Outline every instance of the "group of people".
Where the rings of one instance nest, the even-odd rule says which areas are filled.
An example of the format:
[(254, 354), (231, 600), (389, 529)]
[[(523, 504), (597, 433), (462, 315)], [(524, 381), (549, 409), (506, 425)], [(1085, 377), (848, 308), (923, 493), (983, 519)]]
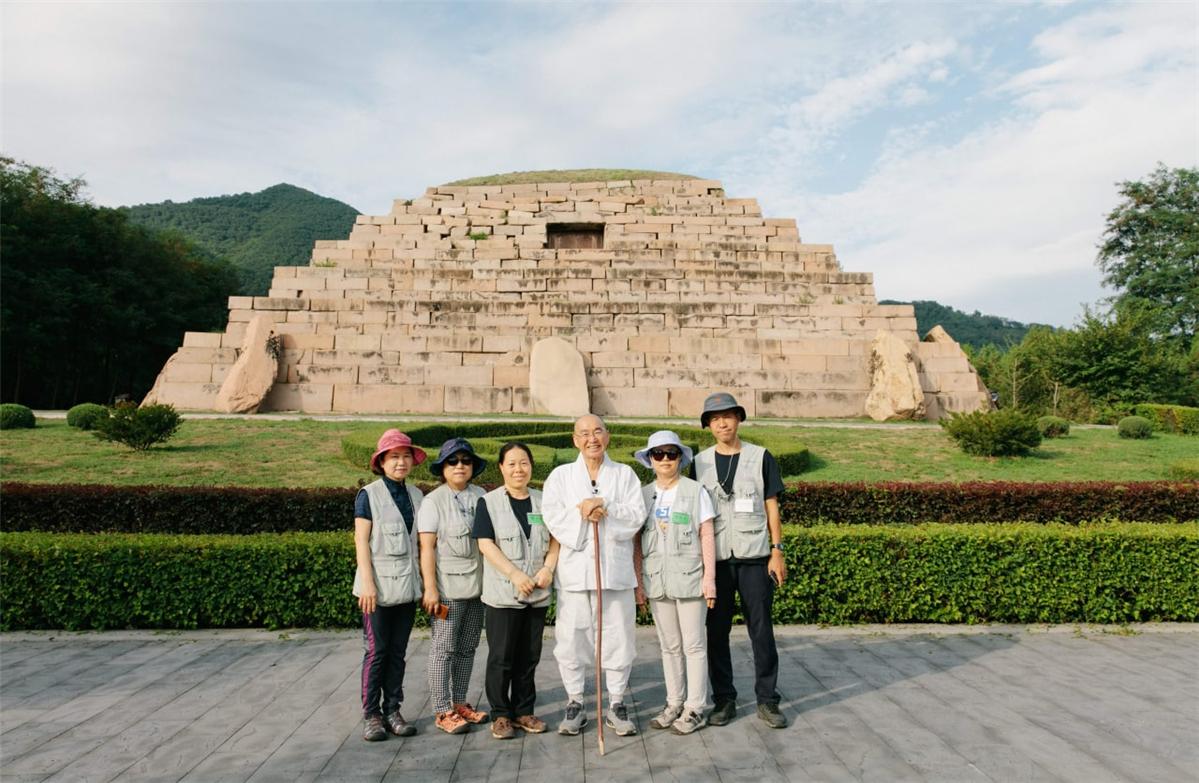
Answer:
[[(786, 578), (777, 498), (783, 487), (778, 464), (767, 449), (739, 440), (738, 429), (747, 416), (730, 393), (715, 393), (705, 400), (700, 423), (714, 435), (716, 444), (696, 455), (670, 430), (655, 432), (634, 456), (655, 475), (643, 488), (633, 469), (608, 457), (609, 433), (600, 417), (587, 415), (575, 422), (573, 437), (579, 458), (550, 472), (542, 492), (529, 487), (534, 455), (523, 442), (504, 443), (498, 456), (503, 485), (487, 493), (472, 482), (487, 465), (465, 438), (447, 439), (429, 469), (443, 483), (426, 496), (406, 479), (429, 456), (398, 429), (383, 432), (369, 466), (380, 478), (364, 487), (355, 499), (356, 571), (353, 590), (363, 614), (362, 699), (365, 741), (412, 735), (417, 730), (401, 715), (406, 649), (418, 605), (430, 615), (432, 642), (428, 657), (428, 679), (435, 727), (455, 735), (490, 720), (492, 735), (499, 740), (548, 730), (536, 713), (535, 675), (552, 588), (556, 591), (555, 656), (567, 699), (558, 733), (576, 736), (588, 722), (583, 700), (588, 667), (602, 669), (609, 699), (603, 722), (620, 736), (637, 733), (625, 700), (635, 652), (634, 626), (638, 606), (649, 605), (660, 642), (667, 702), (649, 725), (681, 734), (728, 723), (737, 713), (729, 637), (739, 595), (753, 650), (757, 715), (774, 729), (786, 726), (776, 689), (778, 660), (771, 619), (773, 592)], [(490, 715), (465, 700), (482, 628), (488, 637), (485, 686)], [(603, 638), (601, 660), (594, 660), (597, 625)]]

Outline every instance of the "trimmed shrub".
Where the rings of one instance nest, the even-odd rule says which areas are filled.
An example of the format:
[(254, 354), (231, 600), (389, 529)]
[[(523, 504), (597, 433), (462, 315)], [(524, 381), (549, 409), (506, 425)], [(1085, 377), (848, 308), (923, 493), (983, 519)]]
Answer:
[(1177, 480), (1199, 480), (1199, 458), (1176, 461), (1170, 465), (1168, 473), (1171, 478)]
[(140, 407), (132, 403), (117, 405), (108, 416), (96, 421), (93, 433), (102, 439), (121, 443), (134, 450), (147, 450), (153, 445), (167, 441), (176, 433), (181, 423), (181, 418), (172, 405), (151, 405)]
[(1037, 419), (1037, 427), (1042, 437), (1046, 439), (1050, 439), (1068, 436), (1070, 431), (1070, 422), (1064, 418), (1053, 416), (1043, 416)]
[(1195, 435), (1199, 435), (1199, 408), (1177, 405), (1141, 404), (1134, 406), (1133, 413), (1149, 420), (1156, 431)]
[[(1106, 518), (1159, 523), (1199, 520), (1199, 484), (1163, 482), (1018, 483), (1010, 482), (940, 483), (860, 483), (802, 482), (788, 485), (779, 499), (783, 523), (806, 526), (825, 524), (1007, 523), (1015, 521), (1076, 523)], [(355, 488), (296, 489), (218, 487), (54, 485), (7, 482), (0, 485), (0, 526), (8, 531), (239, 534), (275, 532), (351, 531)], [(435, 485), (417, 484), (427, 491)]]
[(1001, 409), (994, 411), (977, 411), (965, 414), (952, 413), (949, 418), (940, 420), (941, 426), (966, 453), (978, 456), (1024, 456), (1040, 445), (1042, 438), (1035, 419), (1029, 415), (1013, 409)]
[(101, 419), (108, 417), (108, 410), (105, 406), (94, 403), (82, 403), (69, 409), (66, 418), (67, 424), (72, 427), (87, 431), (95, 429), (97, 422)]
[[(774, 621), (780, 623), (946, 622), (1074, 622), (1191, 621), (1199, 620), (1199, 524), (1169, 526), (1110, 523), (1074, 527), (1055, 525), (923, 525), (911, 527), (824, 527), (784, 530), (790, 576), (774, 597)], [(231, 536), (78, 535), (5, 533), (0, 534), (0, 630), (237, 627), (355, 627), (361, 618), (351, 592), (354, 563), (353, 541), (344, 533)]]
[(1010, 482), (910, 483), (899, 482), (869, 483), (801, 482), (789, 485), (779, 499), (783, 522), (808, 526), (826, 524), (916, 524), (924, 522), (1006, 524), (1014, 521), (1078, 523), (1102, 519), (1119, 519), (1142, 522), (1199, 521), (1199, 485), (1192, 483), (1152, 482), (1086, 482), (1024, 483)]
[(14, 403), (0, 404), (0, 430), (28, 428), (35, 428), (36, 420), (32, 410), (26, 406)]
[(1118, 424), (1118, 433), (1120, 438), (1135, 439), (1146, 439), (1152, 436), (1153, 427), (1149, 420), (1139, 416), (1128, 416), (1121, 419)]

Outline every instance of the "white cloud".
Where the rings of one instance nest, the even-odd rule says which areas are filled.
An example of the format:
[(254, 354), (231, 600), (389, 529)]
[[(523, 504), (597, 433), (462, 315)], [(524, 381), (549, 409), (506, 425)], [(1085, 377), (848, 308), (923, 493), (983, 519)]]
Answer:
[[(1020, 113), (977, 129), (956, 142), (934, 146), (905, 145), (900, 154), (884, 153), (876, 170), (855, 190), (835, 195), (802, 194), (778, 200), (784, 212), (800, 215), (801, 232), (807, 241), (836, 242), (844, 269), (873, 271), (880, 298), (935, 298), (968, 309), (994, 302), (993, 291), (1016, 280), (1074, 280), (1099, 280), (1093, 264), (1104, 217), (1117, 201), (1115, 181), (1144, 177), (1160, 159), (1174, 166), (1194, 166), (1199, 159), (1195, 48), (1193, 40), (1160, 31), (1182, 25), (1171, 9), (1131, 6), (1115, 17), (1108, 9), (1046, 32), (1038, 40), (1038, 49), (1052, 59), (1009, 80), (1004, 89), (1026, 107)], [(1156, 42), (1155, 69), (1132, 57), (1122, 71), (1096, 60), (1089, 72), (1083, 65), (1101, 49), (1145, 49), (1139, 42), (1124, 42), (1124, 36), (1145, 36)], [(1095, 295), (1096, 284), (1083, 291), (1055, 290), (1056, 305), (1038, 318), (1061, 324), (1072, 322), (1084, 295)], [(1036, 298), (1042, 307), (1050, 307), (1040, 289)], [(1003, 315), (1023, 309), (1016, 301)]]
[[(1143, 176), (1159, 161), (1194, 166), (1199, 125), (1195, 8), (1186, 4), (1056, 7), (991, 4), (293, 4), (225, 4), (9, 3), (3, 6), (2, 136), (5, 153), (88, 179), (98, 203), (121, 204), (256, 190), (285, 180), (376, 213), (436, 182), (499, 171), (582, 166), (635, 166), (721, 177), (734, 195), (757, 196), (771, 215), (797, 217), (805, 240), (835, 243), (847, 271), (875, 271), (879, 297), (936, 298), (967, 308), (1019, 276), (1051, 274), (1056, 286), (1091, 267), (1103, 215), (1114, 205), (1114, 181)], [(1070, 321), (1073, 302), (1054, 318)]]

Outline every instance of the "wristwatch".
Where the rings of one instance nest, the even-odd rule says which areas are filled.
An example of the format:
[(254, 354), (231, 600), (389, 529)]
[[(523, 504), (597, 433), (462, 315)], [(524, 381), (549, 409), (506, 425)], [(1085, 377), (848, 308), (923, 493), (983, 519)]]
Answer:
[(774, 549), (780, 552), (785, 552), (784, 544), (780, 542), (781, 543), (776, 543), (771, 545), (771, 549)]

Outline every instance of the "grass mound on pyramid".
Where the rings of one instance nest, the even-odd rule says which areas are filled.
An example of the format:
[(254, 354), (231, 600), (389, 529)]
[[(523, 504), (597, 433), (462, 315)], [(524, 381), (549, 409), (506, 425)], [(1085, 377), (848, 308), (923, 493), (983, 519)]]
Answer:
[(611, 168), (587, 168), (585, 169), (548, 170), (513, 172), (463, 179), (447, 183), (443, 186), (450, 187), (575, 182), (603, 182), (629, 180), (685, 180), (698, 178), (692, 175), (649, 170)]

